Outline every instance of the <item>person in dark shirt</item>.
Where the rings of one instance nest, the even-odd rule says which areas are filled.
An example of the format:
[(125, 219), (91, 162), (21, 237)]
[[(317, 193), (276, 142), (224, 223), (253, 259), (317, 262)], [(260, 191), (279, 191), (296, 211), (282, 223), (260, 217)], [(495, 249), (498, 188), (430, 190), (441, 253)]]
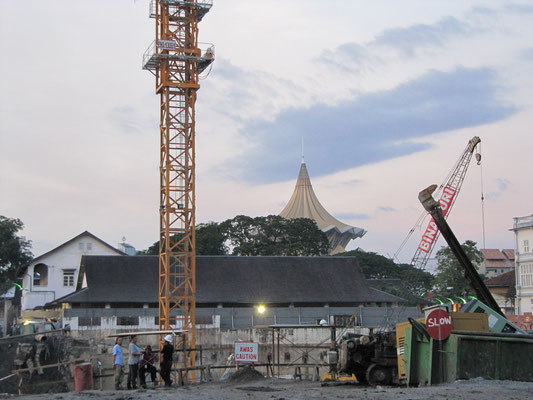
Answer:
[(156, 359), (156, 355), (154, 354), (150, 345), (147, 345), (139, 362), (139, 376), (142, 388), (146, 388), (146, 376), (145, 378), (146, 373), (150, 373), (151, 377), (152, 384), (156, 384), (156, 369), (155, 365)]
[(171, 344), (172, 340), (172, 335), (168, 335), (163, 338), (165, 343), (161, 351), (162, 356), (160, 366), (160, 374), (165, 383), (165, 387), (170, 387), (172, 382), (170, 378), (174, 350), (174, 346)]

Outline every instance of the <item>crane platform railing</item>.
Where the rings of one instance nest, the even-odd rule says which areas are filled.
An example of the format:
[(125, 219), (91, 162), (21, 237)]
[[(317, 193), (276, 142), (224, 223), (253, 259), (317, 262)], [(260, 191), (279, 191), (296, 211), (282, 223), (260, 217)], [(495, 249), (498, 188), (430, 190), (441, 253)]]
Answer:
[(142, 69), (152, 71), (159, 67), (160, 62), (163, 60), (178, 60), (183, 61), (192, 60), (196, 60), (198, 64), (198, 72), (201, 73), (214, 61), (215, 55), (215, 48), (213, 44), (209, 43), (200, 43), (198, 44), (200, 51), (200, 56), (196, 56), (177, 53), (168, 53), (169, 49), (163, 49), (156, 45), (156, 41), (154, 40), (143, 54), (142, 65)]
[[(194, 1), (176, 0), (159, 0), (160, 3), (171, 6), (182, 6), (180, 7), (188, 6), (192, 6), (197, 7), (198, 13), (198, 19), (200, 22), (207, 13), (213, 5), (213, 1), (211, 0)], [(157, 10), (156, 11), (157, 4), (157, 0), (151, 0), (149, 6), (149, 18), (155, 18)]]

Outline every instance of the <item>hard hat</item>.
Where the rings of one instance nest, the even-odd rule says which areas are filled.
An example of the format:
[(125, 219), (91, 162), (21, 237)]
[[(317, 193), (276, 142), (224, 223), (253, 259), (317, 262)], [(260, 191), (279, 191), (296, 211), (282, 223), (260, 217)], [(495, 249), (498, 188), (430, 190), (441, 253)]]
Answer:
[(323, 318), (320, 322), (320, 325), (323, 326), (327, 326), (328, 324), (326, 320), (324, 319)]
[(169, 343), (173, 342), (172, 341), (172, 337), (170, 334), (166, 336), (162, 339), (165, 341)]

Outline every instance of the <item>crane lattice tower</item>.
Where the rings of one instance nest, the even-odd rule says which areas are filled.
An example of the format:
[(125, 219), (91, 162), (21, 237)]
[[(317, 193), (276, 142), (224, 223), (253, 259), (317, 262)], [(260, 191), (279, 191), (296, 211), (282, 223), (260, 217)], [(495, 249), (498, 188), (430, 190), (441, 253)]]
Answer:
[(160, 97), (160, 210), (159, 297), (159, 330), (180, 329), (188, 331), (182, 344), (184, 352), (184, 366), (191, 367), (195, 364), (196, 333), (195, 320), (196, 309), (195, 256), (195, 104), (199, 82), (199, 76), (214, 60), (213, 45), (207, 46), (203, 51), (198, 45), (198, 23), (212, 6), (212, 1), (178, 0), (153, 0), (150, 5), (150, 16), (156, 20), (156, 38), (143, 57), (143, 68), (152, 72), (156, 78), (156, 92)]

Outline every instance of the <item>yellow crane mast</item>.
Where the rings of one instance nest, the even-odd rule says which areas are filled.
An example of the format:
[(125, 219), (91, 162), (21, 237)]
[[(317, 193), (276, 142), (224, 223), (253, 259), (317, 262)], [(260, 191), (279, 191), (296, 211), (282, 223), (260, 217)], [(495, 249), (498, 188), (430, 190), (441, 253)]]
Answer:
[(183, 367), (195, 366), (196, 331), (195, 322), (196, 309), (195, 258), (195, 104), (199, 82), (199, 76), (214, 60), (213, 45), (201, 49), (198, 42), (198, 23), (212, 6), (212, 1), (180, 0), (153, 0), (150, 4), (150, 17), (155, 18), (155, 40), (143, 56), (143, 68), (153, 73), (156, 78), (156, 92), (160, 97), (160, 206), (159, 211), (160, 229), (159, 278), (159, 330), (180, 329), (187, 331), (184, 341), (179, 346), (183, 353)]

